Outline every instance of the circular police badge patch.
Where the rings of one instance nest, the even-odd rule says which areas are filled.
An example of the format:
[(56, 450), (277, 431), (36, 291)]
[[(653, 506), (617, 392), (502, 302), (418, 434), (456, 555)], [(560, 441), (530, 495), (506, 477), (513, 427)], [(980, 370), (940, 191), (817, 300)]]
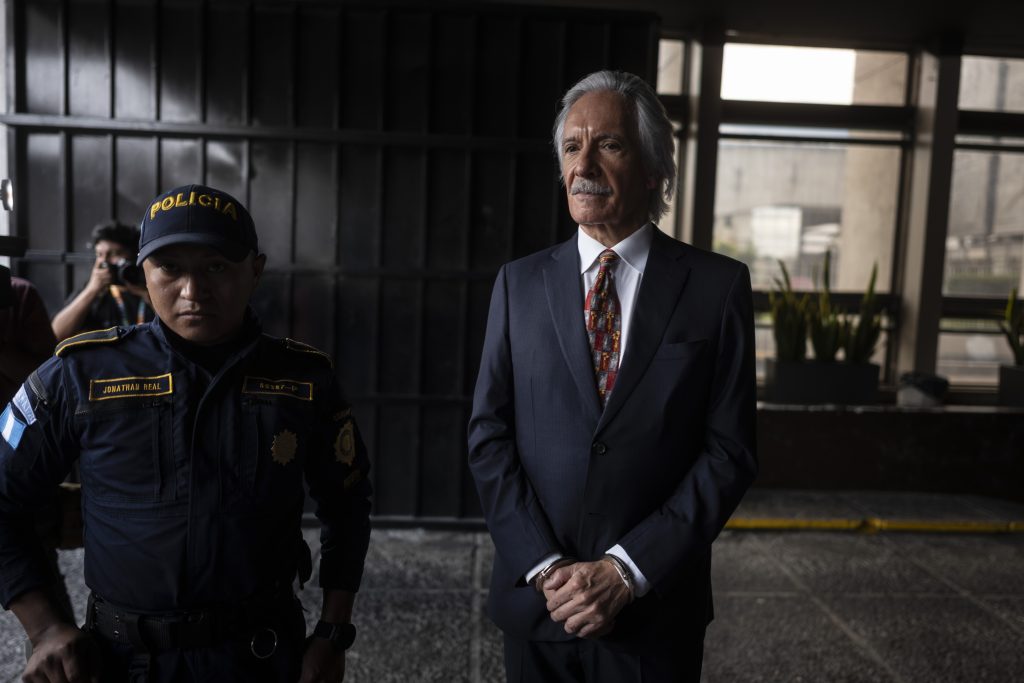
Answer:
[(346, 465), (351, 465), (355, 458), (355, 445), (353, 423), (350, 419), (340, 429), (334, 445), (336, 458), (337, 461)]
[(297, 438), (294, 433), (287, 429), (274, 436), (273, 442), (271, 448), (271, 453), (273, 461), (282, 465), (286, 465), (294, 459), (297, 449)]

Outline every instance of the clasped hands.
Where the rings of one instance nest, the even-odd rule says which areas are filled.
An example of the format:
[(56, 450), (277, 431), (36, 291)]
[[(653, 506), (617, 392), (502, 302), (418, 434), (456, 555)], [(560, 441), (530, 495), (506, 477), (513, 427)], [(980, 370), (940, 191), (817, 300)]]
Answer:
[(552, 619), (562, 625), (567, 633), (584, 638), (597, 638), (605, 635), (613, 629), (616, 616), (632, 600), (632, 594), (615, 567), (607, 560), (602, 559), (594, 562), (576, 562), (559, 567), (536, 579), (544, 583), (539, 587), (546, 601), (546, 606)]

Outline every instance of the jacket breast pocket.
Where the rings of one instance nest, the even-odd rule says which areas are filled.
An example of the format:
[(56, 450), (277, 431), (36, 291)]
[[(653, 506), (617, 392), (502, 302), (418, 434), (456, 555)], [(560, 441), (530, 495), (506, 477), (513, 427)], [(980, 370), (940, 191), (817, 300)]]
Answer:
[(127, 399), (112, 406), (85, 409), (76, 416), (80, 426), (80, 470), (87, 497), (100, 502), (111, 503), (151, 503), (175, 499), (173, 424), (173, 405), (169, 399), (131, 401)]
[(302, 475), (313, 423), (313, 405), (290, 398), (258, 399), (243, 400), (241, 413), (243, 434), (242, 478), (245, 491), (258, 499), (278, 499), (286, 497), (303, 495)]
[(699, 356), (708, 346), (708, 339), (696, 339), (698, 340), (670, 342), (661, 345), (655, 353), (654, 360), (676, 360)]

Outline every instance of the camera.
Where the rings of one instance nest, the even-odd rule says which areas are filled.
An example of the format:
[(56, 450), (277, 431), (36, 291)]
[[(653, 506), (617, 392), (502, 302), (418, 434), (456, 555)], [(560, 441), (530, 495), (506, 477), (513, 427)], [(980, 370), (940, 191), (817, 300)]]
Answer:
[(138, 286), (145, 286), (145, 277), (143, 269), (133, 261), (122, 259), (116, 262), (101, 264), (101, 267), (109, 269), (112, 277), (111, 284), (118, 285), (128, 284)]

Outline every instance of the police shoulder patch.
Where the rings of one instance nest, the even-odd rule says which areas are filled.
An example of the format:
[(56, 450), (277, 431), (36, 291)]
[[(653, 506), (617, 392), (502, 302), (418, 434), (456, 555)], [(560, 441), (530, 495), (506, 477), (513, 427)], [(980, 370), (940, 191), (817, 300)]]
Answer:
[(330, 355), (310, 345), (288, 338), (284, 338), (283, 343), (288, 350), (301, 353), (311, 354), (320, 358), (332, 369), (334, 368), (334, 362)]
[(116, 342), (121, 338), (121, 329), (116, 326), (104, 329), (89, 331), (67, 338), (58, 344), (55, 349), (55, 356), (62, 357), (70, 351), (100, 344)]

